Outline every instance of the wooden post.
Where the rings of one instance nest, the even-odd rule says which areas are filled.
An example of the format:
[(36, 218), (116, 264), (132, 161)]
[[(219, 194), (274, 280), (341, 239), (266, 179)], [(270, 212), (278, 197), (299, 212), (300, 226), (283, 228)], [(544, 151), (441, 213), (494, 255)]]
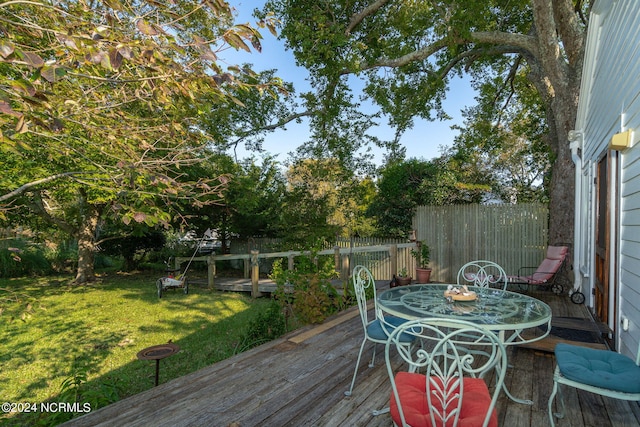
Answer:
[(288, 257), (288, 270), (291, 271), (294, 269), (294, 256), (293, 254), (289, 254)]
[(335, 271), (339, 273), (340, 277), (342, 278), (343, 273), (341, 267), (340, 247), (336, 245), (335, 247), (334, 245), (334, 265)]
[(354, 237), (353, 233), (350, 233), (349, 250), (348, 254), (346, 256), (346, 261), (344, 269), (344, 281), (348, 280), (349, 275), (352, 270), (352, 257), (354, 245)]
[(212, 253), (208, 258), (207, 260), (208, 268), (208, 277), (207, 275), (208, 288), (211, 290), (215, 289), (214, 286), (214, 280), (216, 272), (215, 257)]
[[(251, 266), (252, 258), (251, 256), (248, 258), (244, 258), (243, 261), (243, 276), (245, 279), (251, 277)], [(252, 255), (253, 251), (251, 251)]]
[(396, 275), (397, 275), (398, 271), (398, 248), (396, 244), (389, 246), (391, 276)]
[(259, 265), (258, 258), (259, 250), (251, 250), (251, 275), (252, 293), (252, 297), (255, 298), (261, 296), (259, 289)]
[(343, 281), (347, 281), (349, 276), (350, 270), (350, 256), (351, 255), (347, 254), (343, 256), (341, 256), (341, 269), (340, 276)]

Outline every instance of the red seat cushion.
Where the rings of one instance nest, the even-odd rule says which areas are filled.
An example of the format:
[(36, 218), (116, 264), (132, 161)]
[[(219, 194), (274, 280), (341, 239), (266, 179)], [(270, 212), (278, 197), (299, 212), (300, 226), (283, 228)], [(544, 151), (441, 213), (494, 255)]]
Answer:
[[(426, 395), (426, 377), (421, 374), (405, 372), (400, 372), (396, 375), (395, 380), (406, 423), (413, 427), (437, 427), (432, 425)], [(482, 426), (489, 407), (491, 403), (491, 396), (484, 380), (477, 378), (464, 377), (463, 401), (458, 424), (459, 427), (469, 427)], [(390, 411), (392, 418), (396, 425), (401, 427), (402, 423), (396, 402), (392, 391), (390, 403)], [(497, 413), (493, 409), (488, 426), (497, 427)], [(433, 410), (442, 411), (442, 405), (432, 396)], [(453, 426), (453, 417), (446, 423), (447, 427)], [(440, 421), (436, 415), (436, 422)]]

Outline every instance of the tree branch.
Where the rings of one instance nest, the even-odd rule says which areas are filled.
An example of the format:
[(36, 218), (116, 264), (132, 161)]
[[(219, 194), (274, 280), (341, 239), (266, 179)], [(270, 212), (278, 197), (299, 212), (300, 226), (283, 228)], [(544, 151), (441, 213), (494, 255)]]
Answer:
[(268, 125), (260, 128), (250, 130), (244, 133), (244, 135), (239, 136), (236, 140), (228, 144), (230, 147), (232, 146), (236, 147), (242, 140), (258, 132), (265, 131), (269, 131), (274, 130), (285, 125), (290, 122), (303, 117), (311, 116), (314, 112), (310, 110), (306, 111), (292, 114), (284, 118), (273, 124)]
[(522, 57), (518, 56), (515, 61), (511, 68), (504, 85), (498, 92), (496, 95), (494, 104), (497, 101), (497, 97), (501, 94), (503, 89), (509, 84), (509, 95), (507, 96), (503, 106), (501, 107), (500, 112), (498, 116), (498, 124), (500, 124), (502, 119), (502, 111), (506, 110), (506, 108), (516, 91), (514, 85), (514, 81), (519, 67), (522, 59)]
[(43, 199), (40, 191), (35, 191), (34, 197), (32, 203), (32, 209), (46, 221), (50, 224), (58, 226), (62, 230), (73, 236), (76, 231), (74, 227), (66, 221), (63, 220), (50, 214), (46, 207), (44, 205)]
[(299, 113), (292, 114), (286, 117), (275, 124), (269, 125), (259, 129), (257, 129), (261, 131), (266, 130), (274, 130), (290, 122), (299, 118), (310, 116), (313, 114), (313, 111), (308, 110), (303, 112)]
[[(554, 18), (557, 23), (556, 26), (562, 40), (563, 47), (568, 59), (569, 63), (574, 64), (578, 64), (583, 61), (584, 53), (584, 41), (585, 33), (582, 29), (576, 12), (580, 12), (579, 3), (574, 6), (573, 1), (558, 1), (553, 3), (553, 8)], [(582, 25), (586, 25), (583, 21)]]
[(535, 36), (503, 32), (473, 32), (471, 35), (471, 41), (478, 43), (497, 45), (509, 46), (513, 47), (513, 53), (524, 53), (539, 59), (540, 54)]
[(401, 67), (415, 61), (420, 61), (425, 59), (447, 46), (447, 42), (444, 38), (421, 49), (416, 50), (400, 57), (396, 58), (384, 58), (372, 64), (364, 64), (359, 71), (362, 71), (376, 68), (385, 67), (396, 68)]
[(84, 174), (86, 172), (68, 172), (57, 174), (51, 176), (27, 183), (16, 189), (4, 195), (0, 196), (0, 202), (2, 202), (18, 196), (33, 188), (43, 184), (67, 177), (80, 174)]
[[(479, 43), (500, 46), (499, 53), (522, 53), (538, 58), (539, 54), (535, 37), (526, 35), (501, 32), (473, 32), (469, 39), (460, 39), (455, 41), (455, 44), (462, 45), (472, 43)], [(383, 67), (398, 68), (415, 61), (421, 61), (436, 53), (440, 50), (447, 47), (451, 43), (451, 39), (442, 38), (424, 47), (397, 58), (386, 58), (371, 64), (365, 64), (359, 71)]]
[(352, 15), (349, 24), (345, 31), (345, 35), (349, 36), (352, 30), (358, 25), (367, 17), (376, 13), (382, 7), (390, 1), (388, 0), (377, 0), (372, 4), (366, 7), (362, 12)]

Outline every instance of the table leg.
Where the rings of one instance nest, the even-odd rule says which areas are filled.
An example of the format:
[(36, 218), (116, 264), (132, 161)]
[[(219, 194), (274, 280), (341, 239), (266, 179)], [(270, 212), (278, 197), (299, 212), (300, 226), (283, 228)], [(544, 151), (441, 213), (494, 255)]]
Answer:
[[(529, 405), (533, 405), (533, 401), (532, 400), (524, 399), (517, 398), (512, 395), (508, 389), (505, 383), (503, 381), (502, 387), (506, 395), (514, 402)], [(499, 337), (503, 344), (505, 343), (505, 331), (501, 330), (499, 333)], [(507, 368), (511, 367), (508, 364)], [(505, 350), (506, 352), (506, 346), (505, 348), (504, 346)]]

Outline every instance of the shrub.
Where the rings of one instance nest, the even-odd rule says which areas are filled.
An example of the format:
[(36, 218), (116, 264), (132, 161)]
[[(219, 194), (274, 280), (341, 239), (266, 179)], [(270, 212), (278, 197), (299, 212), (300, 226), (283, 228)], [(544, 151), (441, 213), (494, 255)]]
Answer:
[(156, 230), (151, 230), (140, 235), (113, 236), (105, 238), (101, 246), (103, 253), (114, 256), (118, 255), (122, 256), (124, 262), (123, 269), (126, 271), (132, 271), (139, 268), (140, 264), (144, 261), (148, 252), (161, 249), (166, 244), (166, 239), (163, 232)]
[[(76, 405), (76, 407), (85, 412), (108, 405), (119, 400), (120, 392), (120, 386), (115, 382), (100, 382), (95, 390), (87, 386), (87, 373), (83, 370), (78, 370), (71, 376), (65, 379), (62, 384), (60, 394), (55, 398), (54, 402), (63, 402)], [(74, 418), (74, 413), (65, 411), (52, 411), (50, 412), (43, 412), (37, 424), (44, 426), (55, 426)], [(47, 401), (42, 403), (46, 405)]]
[(235, 353), (240, 353), (254, 347), (277, 338), (281, 336), (287, 332), (286, 320), (280, 303), (279, 305), (274, 299), (267, 309), (256, 316), (247, 326), (246, 331), (236, 348)]
[(52, 267), (41, 248), (26, 241), (21, 239), (0, 240), (0, 277), (6, 278), (24, 276), (45, 275), (52, 272)]
[(48, 251), (47, 256), (51, 263), (54, 270), (58, 272), (65, 272), (72, 273), (77, 269), (78, 257), (78, 248), (76, 240), (63, 240), (52, 250)]
[(277, 289), (274, 295), (276, 299), (285, 308), (289, 308), (297, 319), (304, 323), (320, 323), (327, 317), (340, 309), (344, 306), (344, 300), (338, 293), (331, 283), (331, 279), (336, 278), (338, 273), (333, 269), (332, 259), (327, 257), (318, 259), (314, 262), (315, 256), (313, 252), (309, 257), (303, 256), (296, 259), (294, 270), (283, 269), (283, 259), (275, 261), (273, 265), (273, 271), (270, 277), (277, 283)]

